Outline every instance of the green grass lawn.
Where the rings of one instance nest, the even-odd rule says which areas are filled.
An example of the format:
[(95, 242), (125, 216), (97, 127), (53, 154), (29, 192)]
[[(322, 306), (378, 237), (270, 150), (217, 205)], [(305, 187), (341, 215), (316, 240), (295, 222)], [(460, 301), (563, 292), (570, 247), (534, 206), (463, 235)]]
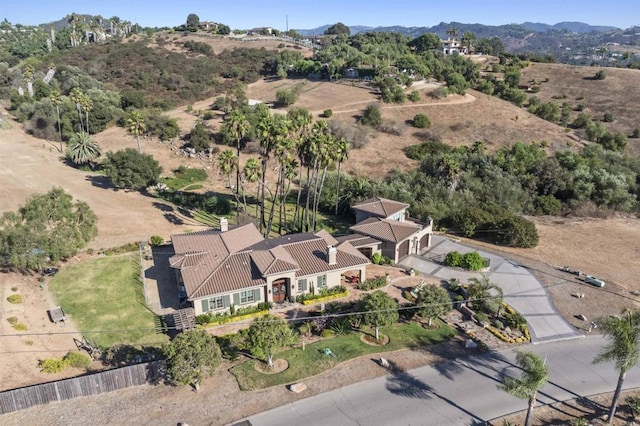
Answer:
[[(363, 343), (360, 339), (361, 333), (357, 332), (336, 337), (307, 345), (304, 351), (300, 348), (288, 350), (278, 354), (273, 358), (285, 358), (289, 364), (288, 369), (280, 373), (272, 374), (259, 373), (255, 368), (255, 363), (262, 361), (251, 360), (234, 367), (230, 371), (236, 378), (242, 390), (255, 390), (297, 381), (307, 377), (316, 375), (332, 368), (340, 363), (363, 355), (391, 351), (406, 348), (418, 348), (443, 342), (455, 335), (455, 331), (441, 322), (439, 328), (435, 330), (428, 330), (415, 322), (379, 329), (381, 333), (389, 337), (389, 343), (384, 346), (374, 346)], [(324, 348), (329, 348), (338, 356), (334, 358), (324, 354)]]
[[(166, 335), (147, 330), (133, 330), (137, 329), (151, 329), (155, 327), (155, 315), (146, 308), (140, 274), (139, 254), (135, 252), (122, 255), (101, 257), (61, 268), (58, 274), (51, 279), (50, 287), (59, 304), (81, 332), (92, 341), (101, 346), (108, 347), (117, 343), (137, 345), (156, 345), (168, 340)], [(100, 332), (110, 330), (130, 330), (128, 331)]]

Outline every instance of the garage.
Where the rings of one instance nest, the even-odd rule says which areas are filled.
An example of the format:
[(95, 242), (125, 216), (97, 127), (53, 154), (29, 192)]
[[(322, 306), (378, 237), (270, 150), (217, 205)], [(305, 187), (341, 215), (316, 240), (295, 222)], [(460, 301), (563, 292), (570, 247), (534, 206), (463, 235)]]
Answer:
[(408, 255), (409, 253), (410, 240), (406, 240), (400, 244), (398, 252), (398, 258), (401, 258)]
[(425, 234), (420, 240), (420, 245), (419, 247), (420, 251), (427, 249), (429, 246), (430, 234)]

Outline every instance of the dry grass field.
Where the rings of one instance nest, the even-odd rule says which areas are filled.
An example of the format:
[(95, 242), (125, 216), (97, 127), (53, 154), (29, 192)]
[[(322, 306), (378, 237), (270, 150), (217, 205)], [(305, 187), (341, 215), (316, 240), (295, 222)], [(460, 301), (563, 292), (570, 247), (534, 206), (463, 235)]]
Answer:
[[(629, 136), (636, 129), (640, 129), (640, 118), (637, 113), (637, 103), (640, 98), (640, 70), (612, 68), (570, 66), (561, 64), (551, 64), (535, 63), (522, 70), (521, 84), (525, 84), (533, 81), (540, 87), (540, 91), (532, 96), (537, 96), (543, 102), (553, 101), (560, 105), (565, 102), (575, 108), (582, 103), (585, 107), (584, 112), (592, 116), (595, 121), (602, 121), (604, 114), (608, 112), (613, 114), (615, 121), (611, 123), (603, 123), (607, 129), (621, 132)], [(632, 153), (636, 155), (640, 154), (640, 139), (629, 139), (629, 145)], [(592, 77), (600, 70), (604, 70), (607, 77), (603, 80), (593, 80)], [(574, 112), (574, 116), (579, 112)]]
[[(484, 141), (491, 150), (516, 142), (547, 141), (554, 149), (581, 145), (576, 135), (501, 100), (471, 90), (465, 97), (456, 95), (443, 99), (434, 99), (427, 95), (438, 86), (431, 82), (425, 82), (408, 89), (420, 91), (421, 101), (401, 105), (381, 104), (370, 90), (344, 84), (297, 80), (258, 81), (247, 88), (247, 98), (274, 102), (276, 90), (300, 84), (300, 97), (295, 106), (306, 107), (317, 117), (326, 108), (334, 110), (332, 119), (352, 122), (370, 103), (380, 104), (383, 120), (405, 123), (419, 113), (426, 114), (432, 122), (430, 134), (451, 145), (469, 145), (478, 140)], [(14, 210), (32, 193), (45, 192), (55, 185), (61, 186), (76, 198), (87, 202), (99, 217), (99, 236), (90, 246), (96, 249), (120, 245), (156, 234), (168, 237), (172, 234), (198, 229), (198, 224), (185, 221), (170, 210), (162, 209), (154, 199), (132, 192), (117, 191), (103, 186), (104, 180), (64, 165), (61, 156), (51, 144), (25, 134), (18, 123), (10, 122), (0, 132), (0, 212)], [(574, 316), (581, 312), (616, 314), (622, 306), (637, 306), (637, 299), (630, 292), (640, 289), (637, 283), (640, 267), (636, 257), (640, 250), (640, 222), (637, 218), (620, 217), (609, 219), (534, 218), (540, 237), (540, 245), (532, 250), (514, 249), (503, 250), (550, 271), (555, 266), (567, 265), (601, 277), (608, 282), (605, 291), (584, 287), (564, 275), (541, 274), (560, 310), (577, 328), (582, 326)], [(596, 68), (579, 69), (555, 64), (537, 64), (525, 69), (522, 81), (550, 79), (541, 85), (539, 97), (545, 101), (558, 93), (565, 93), (572, 104), (582, 95), (589, 110), (599, 114), (610, 108), (618, 120), (612, 124), (627, 132), (640, 125), (630, 98), (621, 94), (626, 88), (627, 96), (639, 90), (638, 71), (608, 70), (605, 81), (584, 80), (595, 73)], [(6, 361), (0, 364), (1, 389), (35, 383), (54, 378), (39, 372), (36, 366), (37, 358), (69, 349), (70, 338), (66, 336), (36, 336), (30, 339), (0, 340), (0, 351)], [(416, 165), (404, 156), (401, 148), (421, 142), (420, 132), (407, 124), (402, 135), (395, 136), (371, 130), (368, 146), (351, 152), (346, 168), (347, 173), (381, 179), (392, 168), (407, 169)], [(43, 313), (55, 302), (33, 277), (3, 272), (0, 276), (0, 293), (4, 300), (12, 287), (19, 287), (29, 298), (23, 310), (14, 314), (33, 329), (47, 331), (51, 329)], [(224, 191), (225, 178), (216, 171), (215, 158), (203, 160), (177, 155), (178, 144), (142, 138), (143, 151), (153, 155), (168, 173), (181, 165), (205, 168), (208, 172), (207, 188)], [(119, 127), (112, 127), (94, 137), (105, 152), (136, 146), (136, 140)], [(185, 105), (167, 113), (178, 120), (182, 134), (188, 133), (197, 119)], [(216, 52), (246, 43), (225, 39), (211, 41)], [(178, 49), (183, 41), (183, 35), (170, 35), (168, 44)], [(208, 110), (214, 99), (209, 99), (192, 105), (194, 110)], [(570, 296), (577, 291), (588, 293), (577, 311), (575, 298)], [(8, 323), (2, 320), (0, 333), (12, 332)], [(215, 130), (220, 126), (221, 118), (206, 122)], [(278, 43), (264, 41), (266, 48), (277, 48)], [(563, 278), (567, 285), (554, 285)], [(575, 75), (575, 86), (567, 80)], [(599, 85), (606, 88), (601, 91), (593, 89)]]

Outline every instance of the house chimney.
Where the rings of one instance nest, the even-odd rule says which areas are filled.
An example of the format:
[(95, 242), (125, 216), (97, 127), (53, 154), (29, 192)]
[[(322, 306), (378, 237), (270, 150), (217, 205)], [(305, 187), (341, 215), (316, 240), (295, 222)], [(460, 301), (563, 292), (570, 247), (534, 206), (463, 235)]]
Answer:
[(328, 246), (327, 249), (327, 260), (329, 265), (335, 265), (337, 261), (337, 251), (336, 247), (332, 246)]
[(226, 218), (222, 217), (220, 219), (220, 232), (227, 232), (228, 230), (228, 221)]

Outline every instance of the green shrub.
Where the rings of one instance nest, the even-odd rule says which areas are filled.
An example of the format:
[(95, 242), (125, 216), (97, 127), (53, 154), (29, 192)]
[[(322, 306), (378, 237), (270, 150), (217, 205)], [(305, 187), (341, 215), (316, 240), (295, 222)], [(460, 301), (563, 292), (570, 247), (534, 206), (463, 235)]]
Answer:
[(367, 291), (377, 289), (386, 285), (387, 283), (387, 276), (380, 276), (382, 277), (371, 278), (364, 281), (358, 284), (358, 289), (363, 291)]
[(467, 252), (462, 257), (462, 262), (461, 267), (465, 269), (475, 271), (483, 269), (487, 266), (485, 259), (481, 257), (481, 255), (477, 252)]
[(603, 80), (606, 78), (606, 74), (604, 70), (600, 70), (596, 72), (593, 78), (595, 79), (593, 80)]
[(297, 93), (293, 90), (289, 89), (281, 89), (276, 92), (276, 99), (277, 103), (284, 107), (292, 105), (297, 101), (298, 97)]
[(329, 329), (324, 329), (320, 334), (320, 336), (325, 338), (334, 337), (335, 333), (333, 330)]
[(450, 267), (460, 267), (462, 264), (462, 254), (456, 251), (453, 251), (448, 253), (445, 258), (445, 264)]
[(487, 315), (481, 312), (476, 312), (475, 315), (476, 320), (481, 323), (487, 321), (488, 317)]
[(21, 295), (17, 294), (13, 294), (8, 297), (7, 296), (7, 301), (12, 304), (22, 304), (23, 302), (23, 298)]
[(373, 127), (377, 127), (382, 123), (382, 119), (380, 109), (377, 105), (369, 105), (365, 110), (359, 121), (360, 124), (367, 125)]
[(371, 260), (373, 264), (380, 265), (382, 261), (382, 257), (381, 253), (377, 252), (372, 255)]
[(87, 368), (91, 365), (91, 360), (86, 354), (78, 352), (69, 352), (63, 357), (63, 361), (68, 365), (75, 368)]
[(610, 123), (615, 121), (615, 118), (613, 114), (609, 112), (607, 112), (604, 114), (603, 121), (606, 122)]
[(510, 216), (499, 221), (496, 225), (496, 241), (497, 243), (512, 247), (531, 248), (537, 246), (539, 242), (539, 236), (533, 222), (519, 216)]
[(417, 102), (421, 100), (420, 93), (417, 91), (415, 90), (411, 92), (408, 98), (409, 98), (409, 100), (413, 102)]
[(635, 128), (632, 133), (631, 137), (634, 138), (640, 138), (640, 129), (636, 128)]
[(67, 362), (62, 359), (56, 358), (52, 358), (39, 361), (38, 366), (41, 372), (55, 374), (64, 371), (68, 366)]
[(497, 329), (501, 330), (504, 329), (504, 325), (502, 321), (498, 320), (496, 320), (494, 321), (494, 325)]
[(164, 239), (162, 236), (154, 235), (150, 237), (150, 245), (153, 246), (159, 246), (163, 244), (164, 243)]
[(432, 125), (429, 119), (426, 115), (422, 114), (418, 114), (414, 116), (413, 121), (413, 126), (417, 128), (428, 128)]
[(331, 118), (333, 113), (331, 109), (327, 109), (323, 111), (323, 116), (326, 118)]

